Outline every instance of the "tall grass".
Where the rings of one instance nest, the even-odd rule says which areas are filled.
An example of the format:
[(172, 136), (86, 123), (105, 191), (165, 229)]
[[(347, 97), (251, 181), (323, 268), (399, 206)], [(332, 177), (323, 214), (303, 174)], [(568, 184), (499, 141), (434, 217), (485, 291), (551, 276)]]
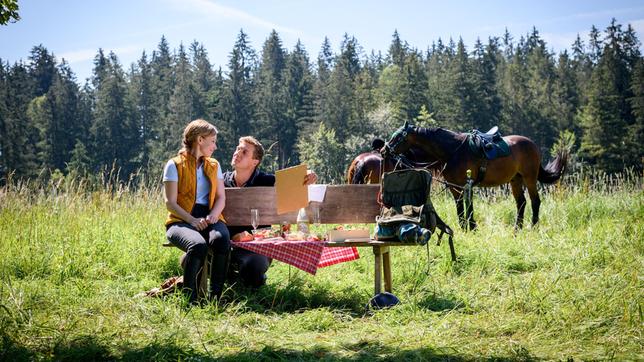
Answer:
[[(361, 249), (360, 260), (320, 269), (315, 277), (276, 261), (269, 271), (268, 285), (256, 291), (234, 285), (225, 291), (225, 303), (187, 309), (179, 296), (157, 299), (135, 297), (138, 293), (159, 285), (167, 277), (180, 274), (177, 249), (160, 247), (165, 240), (162, 222), (165, 216), (160, 187), (149, 181), (119, 183), (106, 177), (98, 184), (80, 180), (52, 178), (45, 185), (13, 180), (0, 190), (0, 360), (81, 360), (94, 359), (163, 360), (223, 359), (227, 360), (294, 359), (406, 360), (535, 359), (644, 359), (642, 328), (644, 242), (644, 195), (641, 175), (630, 171), (618, 176), (586, 171), (567, 177), (562, 184), (543, 188), (540, 225), (514, 232), (515, 202), (504, 189), (479, 190), (475, 196), (475, 214), (480, 227), (476, 233), (456, 232), (457, 264), (450, 263), (447, 245), (431, 246), (429, 260), (423, 247), (392, 248), (393, 287), (402, 304), (389, 310), (367, 311), (364, 306), (373, 293), (373, 255), (369, 249)], [(440, 215), (452, 226), (458, 225), (452, 199), (435, 187), (433, 200)]]

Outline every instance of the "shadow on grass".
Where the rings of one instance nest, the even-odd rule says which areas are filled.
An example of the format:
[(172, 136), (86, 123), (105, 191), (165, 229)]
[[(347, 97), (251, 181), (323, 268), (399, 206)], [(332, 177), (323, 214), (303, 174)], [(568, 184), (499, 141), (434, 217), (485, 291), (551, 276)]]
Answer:
[[(477, 356), (460, 353), (452, 348), (437, 348), (427, 347), (403, 350), (385, 345), (378, 341), (363, 341), (341, 345), (340, 351), (332, 351), (327, 347), (315, 346), (302, 350), (289, 349), (272, 346), (266, 346), (256, 351), (245, 351), (223, 355), (213, 351), (197, 351), (188, 346), (180, 346), (171, 342), (167, 343), (160, 343), (156, 342), (144, 347), (131, 347), (124, 345), (116, 345), (112, 342), (100, 339), (94, 336), (81, 336), (65, 344), (58, 343), (51, 351), (33, 351), (17, 345), (13, 349), (0, 351), (1, 360), (22, 361), (41, 359), (64, 361), (97, 361), (110, 360), (139, 361), (173, 361), (180, 360), (221, 361), (258, 361), (291, 360), (313, 361), (324, 360), (352, 361), (413, 360), (440, 361), (528, 361), (537, 360), (526, 350), (521, 350), (517, 354), (506, 356)], [(8, 354), (19, 350), (20, 354)]]
[(264, 313), (268, 311), (275, 313), (290, 313), (304, 309), (308, 309), (324, 307), (349, 311), (354, 315), (362, 315), (365, 311), (365, 306), (370, 296), (360, 292), (357, 288), (341, 290), (341, 291), (331, 289), (329, 285), (318, 285), (310, 286), (302, 279), (295, 278), (285, 285), (266, 285), (259, 288), (248, 288), (238, 284), (233, 285), (226, 293), (226, 298), (233, 302), (244, 302), (246, 307), (250, 310), (259, 313)]
[(436, 312), (440, 312), (452, 310), (462, 309), (465, 307), (465, 303), (461, 300), (453, 299), (440, 296), (436, 295), (429, 295), (424, 299), (420, 300), (418, 304), (421, 308)]

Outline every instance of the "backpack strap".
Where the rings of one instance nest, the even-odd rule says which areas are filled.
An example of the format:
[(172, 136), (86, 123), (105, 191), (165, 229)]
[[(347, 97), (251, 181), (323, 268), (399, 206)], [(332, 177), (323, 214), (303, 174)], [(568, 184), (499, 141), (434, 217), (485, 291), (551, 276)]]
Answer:
[(436, 213), (436, 226), (440, 231), (437, 241), (437, 246), (440, 245), (443, 234), (448, 234), (448, 242), (450, 249), (451, 257), (453, 262), (456, 262), (456, 257), (455, 250), (453, 242), (453, 231)]

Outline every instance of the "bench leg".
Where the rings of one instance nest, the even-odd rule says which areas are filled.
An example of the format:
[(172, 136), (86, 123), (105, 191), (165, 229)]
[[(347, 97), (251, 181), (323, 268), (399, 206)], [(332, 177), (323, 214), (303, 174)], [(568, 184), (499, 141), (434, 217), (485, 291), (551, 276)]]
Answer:
[(389, 247), (383, 247), (381, 251), (382, 253), (383, 263), (384, 281), (384, 285), (385, 291), (391, 293), (392, 291), (391, 265), (390, 262), (390, 252)]
[(374, 246), (373, 248), (375, 264), (374, 273), (375, 271), (374, 280), (375, 286), (374, 290), (375, 296), (381, 292), (382, 278), (382, 248), (379, 246)]

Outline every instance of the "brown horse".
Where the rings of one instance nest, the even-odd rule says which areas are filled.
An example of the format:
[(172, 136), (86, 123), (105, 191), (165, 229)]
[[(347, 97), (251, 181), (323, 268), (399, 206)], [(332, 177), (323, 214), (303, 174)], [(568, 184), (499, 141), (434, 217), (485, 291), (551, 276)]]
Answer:
[[(562, 175), (568, 162), (568, 153), (560, 152), (545, 168), (541, 166), (541, 157), (537, 145), (527, 137), (516, 135), (503, 137), (510, 149), (510, 155), (486, 161), (486, 172), (482, 173), (483, 178), (478, 181), (480, 169), (484, 161), (482, 157), (471, 152), (468, 145), (468, 134), (458, 133), (441, 128), (421, 128), (406, 123), (394, 133), (384, 148), (384, 154), (396, 156), (404, 153), (410, 148), (420, 149), (430, 157), (425, 161), (438, 160), (444, 180), (451, 184), (449, 187), (456, 202), (458, 216), (461, 227), (467, 227), (464, 215), (462, 186), (467, 182), (466, 170), (471, 170), (473, 180), (477, 180), (477, 185), (484, 187), (498, 186), (510, 182), (518, 211), (515, 226), (521, 229), (526, 203), (523, 187), (527, 188), (531, 200), (533, 225), (538, 222), (540, 201), (537, 186), (537, 181), (550, 184), (556, 182)], [(476, 229), (474, 218), (469, 218), (469, 229)]]

